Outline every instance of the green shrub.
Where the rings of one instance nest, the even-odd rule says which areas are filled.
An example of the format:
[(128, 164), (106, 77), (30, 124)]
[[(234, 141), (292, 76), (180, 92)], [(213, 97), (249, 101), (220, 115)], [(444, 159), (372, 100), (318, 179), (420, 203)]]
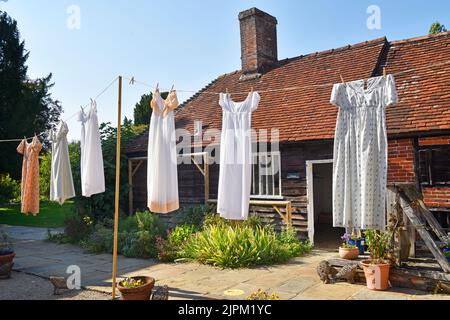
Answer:
[(80, 245), (89, 253), (94, 254), (109, 253), (113, 253), (113, 241), (114, 237), (113, 230), (106, 227), (100, 224), (96, 226), (95, 231), (91, 234), (87, 240), (81, 240)]
[(177, 227), (169, 233), (167, 240), (166, 240), (161, 237), (156, 238), (156, 245), (158, 252), (158, 257), (160, 261), (165, 262), (172, 262), (179, 258), (182, 258), (181, 252), (184, 245), (189, 238), (196, 232), (197, 228), (193, 226), (181, 226)]
[(193, 225), (199, 228), (203, 225), (206, 217), (216, 212), (215, 206), (211, 205), (204, 205), (200, 206), (191, 206), (183, 208), (181, 215), (182, 217), (179, 222), (180, 225)]
[(90, 235), (94, 232), (94, 227), (93, 223), (92, 218), (86, 215), (83, 215), (78, 212), (67, 215), (63, 225), (65, 225), (64, 234), (65, 242), (73, 244), (78, 244), (82, 241), (88, 239)]
[(1, 175), (0, 178), (0, 203), (5, 203), (16, 202), (20, 201), (21, 193), (21, 189), (20, 182), (17, 181), (12, 179), (9, 174), (5, 174), (7, 175)]
[(185, 244), (180, 250), (180, 254), (183, 258), (196, 260), (200, 262), (226, 268), (234, 268), (247, 267), (255, 265), (266, 265), (284, 262), (301, 253), (307, 252), (309, 245), (301, 243), (290, 235), (277, 235), (272, 226), (259, 226), (253, 227), (244, 223), (233, 227), (226, 225), (228, 223), (222, 223), (218, 225), (209, 225), (205, 226), (204, 230), (189, 238)]

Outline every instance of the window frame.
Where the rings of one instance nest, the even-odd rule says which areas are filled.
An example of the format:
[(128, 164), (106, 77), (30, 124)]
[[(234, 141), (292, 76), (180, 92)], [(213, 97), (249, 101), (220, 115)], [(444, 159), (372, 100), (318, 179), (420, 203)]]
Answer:
[[(282, 188), (282, 159), (280, 151), (269, 151), (267, 152), (257, 152), (252, 154), (252, 165), (251, 188), (250, 199), (255, 200), (284, 200)], [(263, 176), (258, 173), (257, 177), (258, 182), (256, 179), (255, 167), (260, 168), (260, 159), (265, 156), (266, 157), (270, 157), (271, 161), (275, 158), (279, 159), (278, 160), (279, 172), (273, 174), (274, 166), (272, 166), (272, 175), (267, 175), (272, 177), (272, 194), (262, 194), (261, 190), (263, 189)], [(266, 179), (265, 184), (266, 189), (269, 189), (269, 179)], [(278, 187), (279, 193), (275, 195), (275, 189), (276, 191)], [(257, 189), (255, 185), (256, 181), (259, 184)], [(259, 194), (254, 194), (258, 188)], [(255, 157), (259, 161), (255, 162)], [(273, 178), (278, 175), (278, 179)]]
[[(417, 147), (417, 151), (416, 154), (418, 167), (417, 170), (418, 177), (419, 182), (422, 187), (429, 188), (450, 187), (450, 180), (446, 181), (436, 182), (433, 165), (434, 152), (444, 150), (450, 150), (450, 144), (446, 144), (444, 145), (433, 145), (421, 146)], [(426, 154), (427, 158), (425, 162), (426, 169), (422, 169), (421, 164), (421, 153)], [(426, 173), (427, 177), (426, 181), (422, 180), (423, 173)], [(421, 170), (427, 170), (425, 172)]]

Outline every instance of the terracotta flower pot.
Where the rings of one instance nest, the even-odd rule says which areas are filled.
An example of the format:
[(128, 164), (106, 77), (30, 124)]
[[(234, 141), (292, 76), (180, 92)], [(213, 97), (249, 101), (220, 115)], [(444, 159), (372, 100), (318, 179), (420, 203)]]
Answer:
[(134, 288), (127, 288), (122, 286), (120, 281), (117, 285), (118, 290), (120, 291), (122, 296), (122, 300), (145, 300), (143, 301), (149, 300), (155, 283), (155, 279), (151, 277), (133, 277), (133, 279), (138, 280), (142, 280), (144, 283), (144, 285)]
[(342, 259), (350, 260), (354, 260), (358, 258), (359, 254), (359, 250), (357, 247), (353, 248), (344, 248), (340, 247), (339, 250), (339, 254)]
[(10, 278), (11, 273), (13, 265), (13, 260), (16, 254), (14, 253), (9, 253), (11, 254), (0, 255), (0, 279), (5, 278), (5, 279)]
[(371, 260), (366, 260), (361, 262), (364, 270), (367, 286), (368, 289), (373, 290), (381, 291), (385, 290), (389, 288), (389, 282), (390, 264), (383, 264), (379, 263), (374, 265)]

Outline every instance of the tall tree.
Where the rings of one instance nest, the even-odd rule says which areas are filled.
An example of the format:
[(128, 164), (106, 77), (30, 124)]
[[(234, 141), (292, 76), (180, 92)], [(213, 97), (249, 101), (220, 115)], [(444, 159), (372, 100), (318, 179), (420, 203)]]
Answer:
[[(151, 92), (150, 94), (143, 94), (141, 97), (140, 101), (135, 105), (134, 114), (134, 124), (137, 125), (149, 125), (152, 113), (152, 110), (150, 104), (153, 96)], [(166, 99), (168, 95), (168, 92), (164, 92), (160, 94), (163, 99)]]
[(429, 35), (437, 34), (438, 33), (445, 32), (447, 31), (446, 27), (442, 24), (440, 22), (436, 21), (431, 26), (429, 31)]
[[(52, 74), (39, 79), (32, 80), (27, 77), (27, 68), (26, 64), (29, 54), (26, 50), (24, 41), (21, 41), (16, 21), (10, 17), (7, 13), (0, 11), (0, 128), (0, 140), (28, 136), (50, 129), (59, 119), (62, 109), (58, 101), (53, 100), (49, 92), (53, 85), (51, 81)], [(17, 145), (13, 142), (1, 144), (0, 173), (9, 173), (17, 179), (20, 175), (21, 162), (16, 150)]]

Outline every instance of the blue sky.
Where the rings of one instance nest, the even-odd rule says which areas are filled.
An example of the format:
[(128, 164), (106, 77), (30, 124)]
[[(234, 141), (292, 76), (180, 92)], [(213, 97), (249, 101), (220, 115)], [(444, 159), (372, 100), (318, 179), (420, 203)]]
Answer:
[[(106, 0), (8, 0), (0, 3), (0, 10), (6, 11), (17, 21), (27, 49), (31, 52), (29, 62), (29, 75), (33, 78), (53, 72), (55, 85), (52, 95), (62, 102), (65, 113), (62, 118), (69, 117), (98, 93), (117, 75), (134, 76), (139, 80), (152, 84), (159, 82), (161, 87), (166, 88), (174, 84), (177, 89), (198, 90), (221, 74), (240, 69), (240, 41), (238, 15), (240, 11), (256, 6), (278, 18), (278, 42), (280, 59), (355, 43), (384, 36), (391, 40), (398, 40), (426, 34), (431, 23), (438, 20), (450, 28), (450, 0), (423, 1), (351, 0), (318, 0), (312, 1), (290, 0), (164, 0), (138, 0), (128, 1)], [(101, 122), (116, 122), (117, 89), (115, 87), (98, 100), (99, 116)], [(131, 86), (124, 84), (124, 115), (132, 118), (134, 105), (148, 88), (139, 85)], [(381, 10), (381, 30), (368, 30), (366, 23), (368, 16), (366, 10), (371, 5), (378, 5)], [(77, 5), (80, 9), (80, 30), (72, 30), (67, 27), (68, 14), (67, 7)], [(69, 123), (70, 139), (78, 139), (80, 135), (80, 125), (72, 119)], [(180, 101), (188, 98), (190, 94), (180, 94)]]

